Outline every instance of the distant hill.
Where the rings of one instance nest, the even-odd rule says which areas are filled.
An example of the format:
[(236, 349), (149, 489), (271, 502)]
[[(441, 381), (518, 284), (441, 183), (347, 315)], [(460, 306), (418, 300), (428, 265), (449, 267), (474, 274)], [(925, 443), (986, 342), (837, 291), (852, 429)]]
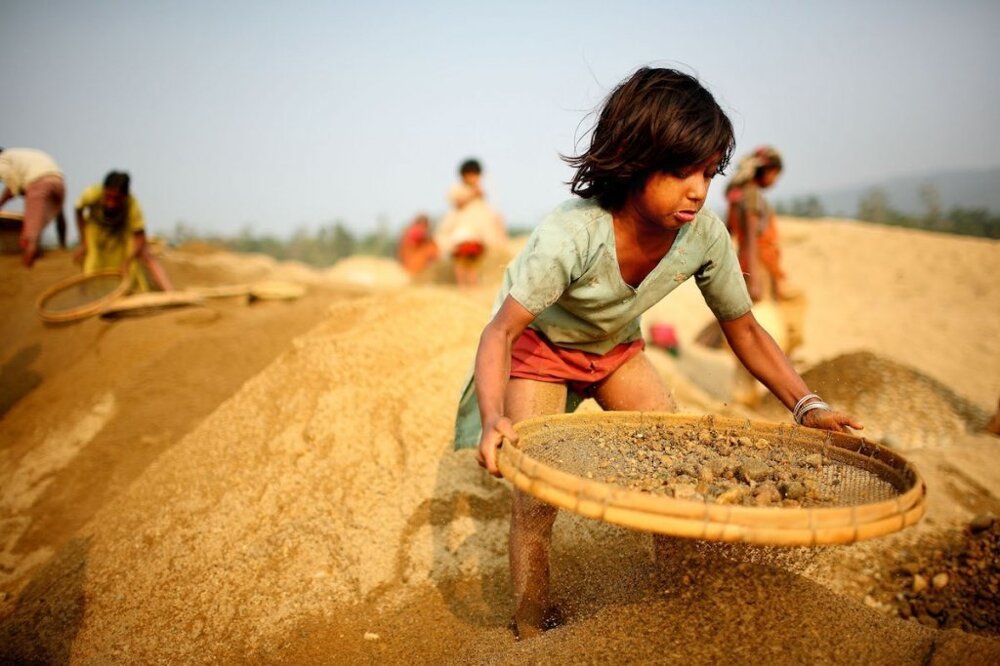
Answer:
[(859, 201), (865, 194), (876, 188), (881, 189), (886, 195), (889, 206), (905, 215), (920, 216), (926, 214), (927, 210), (920, 193), (920, 188), (928, 184), (933, 185), (939, 195), (941, 211), (947, 212), (956, 206), (967, 209), (983, 208), (1000, 215), (1000, 166), (985, 169), (946, 171), (895, 177), (846, 188), (826, 191), (808, 192), (779, 198), (776, 203), (787, 203), (803, 196), (814, 196), (819, 199), (827, 215), (839, 217), (853, 217), (857, 215)]

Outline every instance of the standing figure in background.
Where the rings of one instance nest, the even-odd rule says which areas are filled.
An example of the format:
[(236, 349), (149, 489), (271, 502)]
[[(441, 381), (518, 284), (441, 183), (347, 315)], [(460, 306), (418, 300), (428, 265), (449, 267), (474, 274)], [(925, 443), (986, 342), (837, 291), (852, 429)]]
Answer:
[(438, 248), (430, 232), (430, 222), (426, 214), (419, 214), (405, 229), (400, 240), (398, 251), (398, 257), (405, 270), (411, 275), (416, 275), (420, 273), (438, 257)]
[(444, 254), (451, 257), (454, 263), (455, 279), (460, 288), (478, 285), (481, 259), (488, 248), (502, 246), (508, 241), (501, 217), (486, 201), (481, 187), (482, 167), (476, 159), (469, 159), (462, 163), (459, 170), (460, 180), (449, 190), (449, 199), (454, 208), (443, 219), (437, 234), (438, 244)]
[(16, 196), (23, 195), (25, 200), (23, 224), (20, 240), (23, 261), (26, 267), (31, 267), (40, 253), (39, 244), (44, 227), (55, 217), (57, 225), (57, 231), (60, 247), (65, 248), (67, 227), (63, 213), (63, 205), (65, 197), (65, 186), (62, 172), (52, 157), (39, 150), (28, 148), (0, 148), (0, 178), (5, 186), (0, 199), (0, 207)]
[[(764, 197), (764, 191), (776, 183), (784, 166), (780, 153), (771, 146), (762, 146), (740, 160), (735, 174), (727, 185), (726, 196), (729, 205), (727, 225), (737, 245), (737, 255), (758, 320), (777, 342), (787, 356), (803, 342), (802, 333), (805, 303), (804, 297), (789, 288), (786, 275), (782, 268), (776, 216), (773, 209)], [(733, 397), (737, 402), (752, 407), (756, 405), (761, 395), (761, 388), (753, 377), (737, 362), (734, 376)]]
[(740, 266), (746, 278), (749, 293), (753, 301), (757, 302), (773, 296), (779, 298), (784, 294), (786, 276), (780, 266), (780, 251), (774, 211), (764, 197), (763, 191), (775, 184), (783, 168), (782, 159), (778, 151), (768, 145), (758, 148), (740, 161), (735, 174), (727, 186), (726, 196), (729, 207), (727, 222), (730, 231), (737, 243)]
[(117, 269), (130, 271), (133, 281), (133, 288), (138, 291), (150, 291), (149, 285), (142, 267), (146, 269), (159, 289), (166, 291), (172, 290), (173, 286), (165, 271), (149, 250), (146, 239), (143, 215), (138, 202), (130, 193), (130, 176), (124, 172), (112, 171), (106, 177), (102, 185), (93, 185), (83, 192), (76, 205), (75, 213), (81, 239), (81, 245), (77, 252), (77, 258), (82, 260), (84, 273), (89, 274), (105, 269)]

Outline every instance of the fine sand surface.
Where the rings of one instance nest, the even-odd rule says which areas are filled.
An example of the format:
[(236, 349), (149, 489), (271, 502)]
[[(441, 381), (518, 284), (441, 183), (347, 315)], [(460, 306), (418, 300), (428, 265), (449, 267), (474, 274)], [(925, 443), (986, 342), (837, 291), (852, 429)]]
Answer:
[[(569, 621), (538, 639), (515, 643), (505, 626), (511, 612), (506, 550), (510, 490), (478, 469), (471, 452), (451, 452), (450, 435), (459, 390), (489, 311), (493, 286), (462, 293), (448, 286), (412, 286), (388, 261), (361, 257), (324, 271), (192, 246), (166, 253), (165, 262), (179, 286), (232, 284), (267, 279), (296, 280), (310, 289), (300, 301), (247, 304), (237, 298), (112, 322), (97, 320), (46, 328), (34, 317), (33, 300), (49, 284), (73, 270), (66, 253), (50, 253), (29, 273), (11, 256), (0, 257), (0, 338), (0, 663), (396, 663), (675, 662), (996, 663), (1000, 658), (996, 602), (969, 591), (996, 585), (997, 557), (974, 549), (949, 570), (948, 545), (968, 538), (972, 518), (1000, 514), (1000, 439), (977, 432), (1000, 396), (1000, 283), (1000, 243), (841, 222), (787, 220), (782, 227), (788, 271), (809, 297), (804, 344), (795, 357), (815, 389), (865, 419), (869, 433), (913, 459), (929, 484), (928, 515), (915, 529), (855, 546), (771, 551), (662, 539), (563, 514), (554, 532), (553, 590)], [(682, 356), (649, 353), (685, 411), (789, 420), (766, 399), (757, 412), (728, 405), (724, 393), (733, 365), (725, 353), (696, 348), (692, 340), (710, 316), (692, 285), (685, 285), (647, 317), (677, 326)], [(916, 579), (949, 571), (952, 582), (915, 591)]]

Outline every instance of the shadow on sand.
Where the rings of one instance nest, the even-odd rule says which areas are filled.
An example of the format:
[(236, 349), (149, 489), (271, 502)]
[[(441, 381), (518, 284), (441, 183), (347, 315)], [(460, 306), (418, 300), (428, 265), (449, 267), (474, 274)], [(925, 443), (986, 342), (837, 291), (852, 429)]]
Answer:
[(72, 644), (83, 622), (85, 601), (84, 584), (89, 546), (89, 538), (79, 538), (71, 541), (43, 568), (34, 577), (21, 594), (14, 612), (0, 623), (0, 664), (69, 664)]

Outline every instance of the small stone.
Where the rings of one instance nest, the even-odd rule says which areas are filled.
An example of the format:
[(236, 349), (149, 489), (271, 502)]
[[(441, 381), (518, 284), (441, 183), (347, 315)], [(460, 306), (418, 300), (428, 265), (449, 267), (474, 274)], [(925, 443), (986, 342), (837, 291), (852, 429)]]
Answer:
[(745, 436), (737, 437), (737, 442), (739, 446), (748, 448), (753, 445), (751, 438)]
[(790, 482), (782, 482), (778, 487), (784, 498), (792, 500), (799, 500), (806, 494), (806, 487), (800, 482), (792, 481)]
[(760, 461), (752, 460), (745, 460), (737, 467), (736, 472), (738, 477), (747, 482), (753, 481), (758, 482), (762, 481), (768, 477), (770, 470), (768, 466)]
[(918, 574), (914, 576), (912, 586), (912, 592), (915, 594), (919, 594), (928, 587), (928, 580), (923, 576)]
[(820, 469), (822, 466), (822, 455), (818, 453), (805, 456), (804, 462), (809, 465), (816, 469)]
[(364, 640), (369, 641), (376, 641), (380, 639), (380, 635), (378, 633), (370, 632), (364, 632)]
[(934, 588), (940, 590), (947, 586), (949, 582), (949, 575), (944, 572), (937, 574), (933, 577), (931, 582)]
[(870, 595), (866, 595), (864, 598), (864, 604), (869, 607), (875, 609), (880, 608), (882, 604), (880, 602)]
[(975, 516), (969, 524), (970, 531), (974, 534), (979, 534), (989, 529), (993, 526), (994, 518), (988, 514), (980, 514)]
[(738, 504), (744, 495), (744, 489), (739, 486), (733, 486), (721, 494), (716, 498), (716, 502), (720, 504)]
[(932, 617), (926, 614), (921, 614), (917, 617), (917, 621), (921, 624), (936, 629), (939, 627), (938, 621)]
[(690, 484), (677, 484), (674, 488), (674, 497), (677, 499), (693, 499), (697, 493), (695, 486)]
[(932, 602), (927, 604), (925, 608), (928, 614), (935, 616), (939, 616), (944, 612), (945, 608), (944, 604), (940, 602)]
[(781, 500), (781, 495), (777, 488), (773, 482), (764, 482), (754, 489), (755, 503), (758, 506), (769, 506), (778, 504)]

